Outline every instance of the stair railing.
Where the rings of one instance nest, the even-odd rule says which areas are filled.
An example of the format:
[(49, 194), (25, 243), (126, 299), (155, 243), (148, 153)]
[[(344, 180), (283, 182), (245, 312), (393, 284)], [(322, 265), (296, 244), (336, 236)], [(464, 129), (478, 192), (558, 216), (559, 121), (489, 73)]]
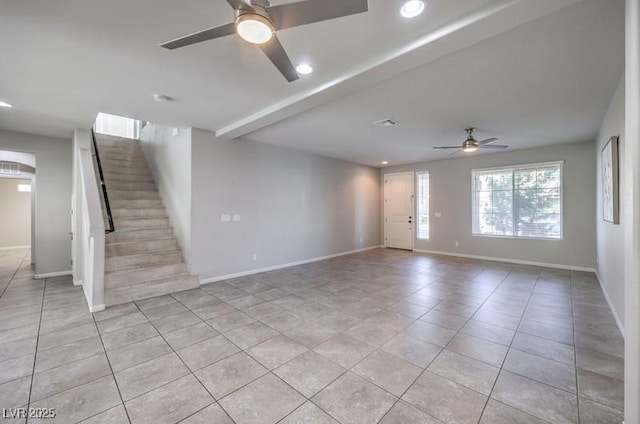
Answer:
[(109, 227), (105, 229), (105, 233), (108, 234), (115, 232), (115, 228), (111, 209), (108, 194), (101, 162), (94, 130), (92, 127), (91, 131), (91, 135), (94, 153), (93, 152), (93, 157), (96, 159), (102, 192), (109, 225)]

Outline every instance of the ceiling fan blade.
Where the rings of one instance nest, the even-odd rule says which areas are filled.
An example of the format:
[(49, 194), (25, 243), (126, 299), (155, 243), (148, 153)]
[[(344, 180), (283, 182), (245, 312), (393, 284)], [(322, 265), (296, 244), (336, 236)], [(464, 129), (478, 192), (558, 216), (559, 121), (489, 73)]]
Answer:
[(433, 147), (434, 150), (439, 150), (456, 149), (461, 149), (461, 147), (459, 146), (440, 146), (436, 147)]
[(287, 80), (287, 81), (292, 82), (300, 78), (282, 45), (276, 35), (274, 35), (271, 40), (266, 43), (259, 45), (262, 50)]
[(235, 23), (230, 23), (224, 25), (208, 29), (161, 44), (160, 46), (169, 49), (174, 49), (194, 44), (213, 39), (233, 34), (235, 33)]
[(249, 0), (227, 0), (228, 4), (235, 10), (252, 11), (256, 10), (252, 7), (252, 6)]
[(276, 30), (279, 30), (312, 23), (341, 17), (368, 11), (368, 0), (308, 0), (298, 2), (269, 7), (267, 11), (270, 16)]
[(478, 146), (481, 146), (493, 143), (499, 140), (498, 138), (490, 138), (485, 140), (477, 142)]
[(506, 149), (510, 146), (506, 145), (482, 145), (478, 147), (484, 149)]

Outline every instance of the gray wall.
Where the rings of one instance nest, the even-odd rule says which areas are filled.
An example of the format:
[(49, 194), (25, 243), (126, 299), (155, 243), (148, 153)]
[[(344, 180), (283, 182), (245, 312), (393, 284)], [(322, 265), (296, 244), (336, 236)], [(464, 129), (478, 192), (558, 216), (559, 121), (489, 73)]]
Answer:
[(595, 149), (597, 160), (596, 172), (597, 178), (596, 192), (597, 196), (596, 211), (597, 245), (597, 256), (598, 260), (597, 271), (601, 285), (609, 300), (618, 323), (624, 328), (624, 317), (625, 313), (624, 304), (624, 271), (625, 267), (624, 240), (626, 231), (629, 231), (628, 219), (625, 208), (621, 204), (620, 213), (620, 225), (615, 225), (603, 220), (603, 211), (601, 185), (602, 178), (601, 171), (601, 158), (600, 153), (611, 136), (619, 136), (619, 159), (620, 190), (621, 196), (627, 183), (626, 179), (624, 162), (625, 152), (625, 139), (624, 135), (625, 119), (625, 89), (623, 76), (620, 81), (600, 130)]
[[(379, 186), (377, 169), (247, 140), (218, 141), (212, 133), (192, 128), (192, 270), (205, 279), (320, 257), (379, 245)], [(221, 222), (221, 214), (240, 215), (240, 222)]]
[(69, 235), (71, 228), (71, 220), (70, 216), (72, 184), (72, 159), (71, 140), (40, 136), (22, 133), (0, 130), (0, 150), (10, 150), (35, 153), (37, 168), (34, 188), (36, 192), (35, 221), (35, 248), (36, 274), (44, 274), (71, 271), (71, 241)]
[(178, 134), (173, 136), (173, 128), (150, 123), (143, 128), (140, 139), (141, 146), (158, 187), (179, 244), (182, 249), (185, 259), (189, 266), (191, 239), (191, 129), (178, 129)]
[(5, 248), (30, 246), (31, 242), (31, 195), (27, 192), (17, 192), (18, 184), (31, 184), (31, 180), (8, 178), (0, 178), (0, 249)]
[[(476, 155), (402, 166), (390, 167), (381, 170), (381, 191), (384, 174), (409, 171), (430, 171), (430, 240), (415, 240), (415, 249), (466, 255), (470, 255), (558, 265), (562, 267), (595, 268), (595, 214), (593, 208), (595, 201), (595, 151), (593, 142), (586, 142), (533, 149)], [(564, 236), (562, 240), (533, 240), (472, 236), (471, 201), (471, 169), (564, 160)], [(381, 234), (384, 234), (384, 217), (381, 217)], [(441, 218), (434, 218), (435, 212), (441, 212)], [(460, 247), (454, 246), (457, 240)]]

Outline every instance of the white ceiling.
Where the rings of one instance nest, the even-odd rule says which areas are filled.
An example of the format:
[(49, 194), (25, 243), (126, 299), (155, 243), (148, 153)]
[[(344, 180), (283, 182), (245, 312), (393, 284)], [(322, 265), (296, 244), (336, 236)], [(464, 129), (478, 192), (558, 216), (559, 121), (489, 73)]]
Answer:
[[(403, 20), (397, 13), (401, 0), (369, 0), (370, 12), (282, 31), (278, 34), (294, 63), (309, 61), (317, 71), (289, 85), (260, 51), (232, 36), (173, 51), (158, 48), (160, 42), (232, 20), (233, 12), (224, 0), (55, 0), (1, 0), (0, 5), (0, 98), (14, 104), (14, 109), (0, 109), (0, 128), (67, 137), (75, 127), (88, 127), (99, 111), (180, 127), (192, 126), (215, 131), (222, 137), (243, 137), (376, 166), (384, 159), (394, 164), (446, 157), (446, 153), (434, 153), (430, 146), (462, 142), (464, 126), (478, 126), (478, 138), (497, 136), (515, 148), (593, 139), (624, 67), (624, 1), (615, 0), (428, 0), (427, 13), (414, 20)], [(401, 124), (390, 128), (374, 128), (372, 121), (392, 116)], [(174, 98), (176, 102), (157, 104), (151, 94), (162, 93)]]

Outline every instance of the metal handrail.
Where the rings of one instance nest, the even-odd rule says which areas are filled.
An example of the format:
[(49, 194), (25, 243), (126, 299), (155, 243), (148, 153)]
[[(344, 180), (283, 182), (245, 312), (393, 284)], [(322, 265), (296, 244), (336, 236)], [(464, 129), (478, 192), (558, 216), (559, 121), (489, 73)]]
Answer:
[(107, 234), (115, 232), (115, 228), (113, 219), (109, 200), (105, 181), (101, 162), (97, 144), (94, 130), (92, 127), (91, 132), (92, 141), (94, 148), (95, 154), (93, 155), (96, 159), (98, 167), (99, 177), (106, 209), (109, 226), (109, 228), (105, 229), (105, 233)]

